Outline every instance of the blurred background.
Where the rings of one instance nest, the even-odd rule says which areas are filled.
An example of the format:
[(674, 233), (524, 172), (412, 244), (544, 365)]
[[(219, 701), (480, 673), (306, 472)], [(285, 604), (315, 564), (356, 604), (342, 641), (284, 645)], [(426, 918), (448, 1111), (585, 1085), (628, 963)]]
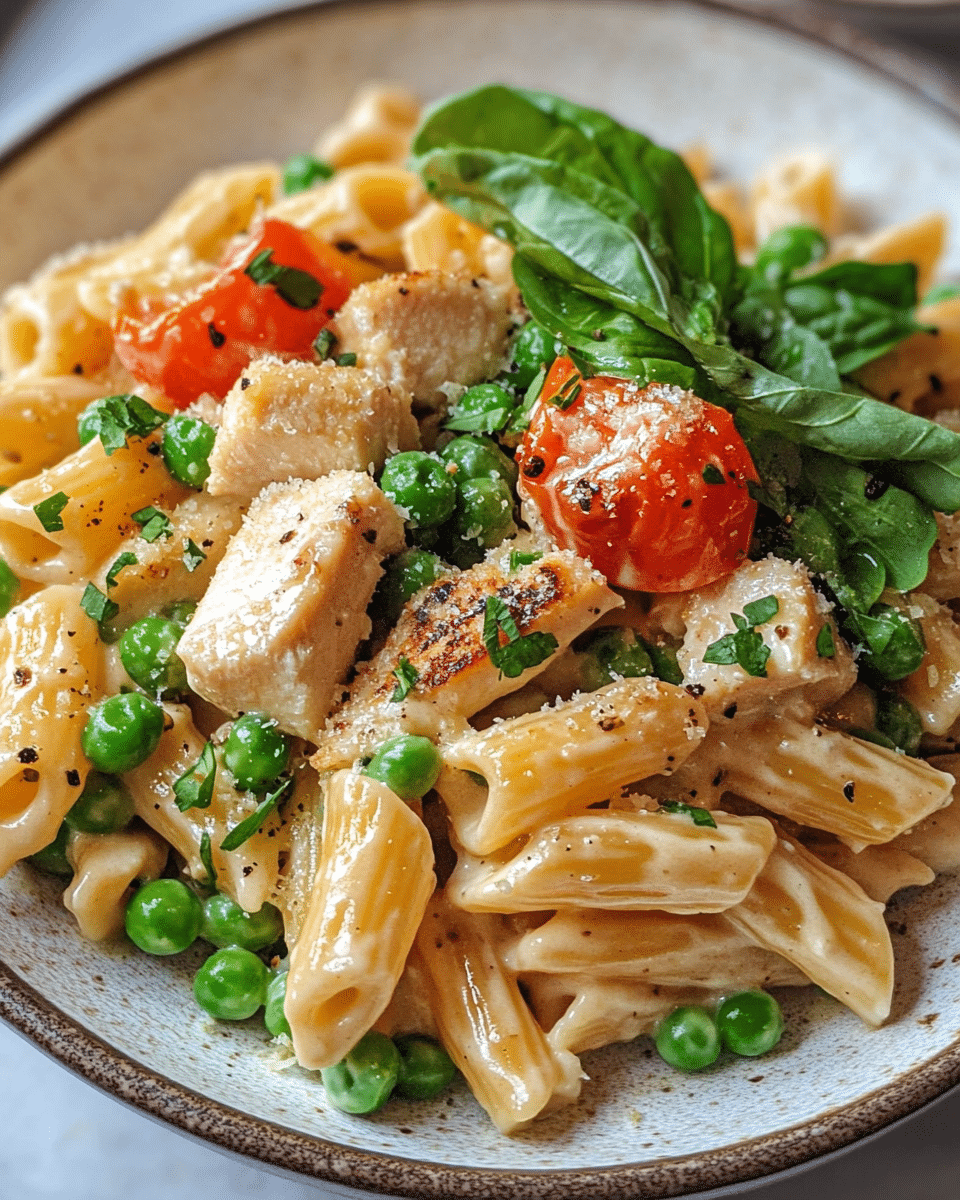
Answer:
[[(0, 1128), (0, 1196), (28, 1200), (182, 1200), (265, 1197), (269, 1200), (317, 1200), (333, 1194), (322, 1187), (282, 1180), (188, 1140), (95, 1092), (4, 1027), (0, 1029)], [(291, 4), (278, 5), (267, 0), (9, 0), (0, 0), (0, 150), (91, 86), (196, 37)], [(957, 1200), (960, 1190), (960, 1094), (939, 1102), (912, 1119), (818, 1166), (748, 1190), (754, 1200), (919, 1200)], [(843, 23), (848, 40), (867, 35), (927, 66), (935, 86), (960, 95), (960, 4), (852, 3), (791, 4), (747, 3), (740, 5), (804, 24), (826, 21)]]

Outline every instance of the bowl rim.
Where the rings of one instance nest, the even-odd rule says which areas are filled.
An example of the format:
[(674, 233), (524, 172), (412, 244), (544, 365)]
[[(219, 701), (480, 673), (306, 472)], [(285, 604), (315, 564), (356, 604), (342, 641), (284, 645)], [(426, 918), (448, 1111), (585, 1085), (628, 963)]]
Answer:
[[(0, 1019), (60, 1064), (106, 1094), (192, 1138), (287, 1177), (322, 1181), (368, 1193), (421, 1200), (665, 1200), (669, 1197), (728, 1195), (733, 1186), (749, 1189), (786, 1172), (801, 1169), (879, 1133), (941, 1099), (960, 1082), (960, 1036), (933, 1059), (848, 1104), (831, 1109), (812, 1120), (730, 1146), (664, 1159), (585, 1169), (520, 1170), (425, 1162), (343, 1145), (252, 1116), (173, 1081), (106, 1042), (54, 1004), (0, 959)], [(671, 4), (766, 27), (847, 58), (951, 120), (960, 130), (960, 90), (938, 71), (824, 13), (746, 0), (670, 0)], [(399, 0), (284, 0), (277, 8), (191, 36), (114, 74), (43, 115), (26, 118), (26, 127), (0, 150), (0, 172), (6, 169), (64, 122), (118, 90), (195, 53), (247, 34), (332, 8), (388, 8)], [(650, 5), (654, 0), (603, 0), (607, 3)]]

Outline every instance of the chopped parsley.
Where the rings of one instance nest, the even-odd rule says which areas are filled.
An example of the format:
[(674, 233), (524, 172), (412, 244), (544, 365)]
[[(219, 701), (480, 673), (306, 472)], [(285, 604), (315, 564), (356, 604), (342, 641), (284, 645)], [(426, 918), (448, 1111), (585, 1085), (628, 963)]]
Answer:
[(201, 838), (199, 853), (201, 861), (207, 876), (207, 885), (213, 889), (216, 889), (217, 879), (217, 872), (213, 863), (211, 841), (209, 833), (205, 831)]
[(818, 634), (816, 641), (816, 648), (818, 656), (822, 658), (834, 658), (836, 651), (835, 643), (832, 630), (830, 624), (824, 624)]
[(662, 801), (659, 806), (660, 810), (668, 813), (685, 815), (690, 817), (695, 825), (704, 827), (717, 828), (716, 821), (710, 812), (704, 808), (692, 806), (684, 802), (676, 801)]
[(301, 310), (313, 309), (319, 301), (324, 289), (323, 284), (309, 273), (298, 268), (277, 264), (272, 261), (273, 248), (266, 248), (254, 257), (243, 272), (257, 285), (266, 286), (272, 285), (281, 299), (291, 306)]
[(514, 413), (505, 431), (506, 434), (513, 434), (522, 433), (528, 429), (530, 414), (541, 394), (547, 373), (546, 367), (541, 367), (524, 394), (524, 398)]
[(398, 703), (403, 701), (409, 693), (419, 678), (419, 674), (417, 670), (405, 657), (401, 657), (397, 666), (392, 672), (396, 677), (398, 682), (390, 698), (391, 703)]
[(346, 352), (339, 355), (335, 360), (335, 365), (339, 367), (349, 367), (356, 366), (357, 362), (357, 354), (353, 352)]
[(332, 349), (336, 341), (336, 337), (329, 328), (324, 328), (318, 334), (313, 343), (313, 349), (320, 359), (324, 360), (330, 357)]
[(184, 544), (184, 549), (182, 560), (188, 572), (192, 573), (207, 557), (205, 553), (197, 546), (193, 540), (188, 538)]
[[(506, 678), (518, 678), (526, 669), (540, 664), (553, 654), (559, 646), (557, 640), (552, 634), (539, 632), (521, 635), (506, 603), (498, 595), (487, 598), (483, 630), (484, 643), (492, 663)], [(505, 645), (501, 645), (499, 639), (500, 630), (506, 635), (508, 640)]]
[(118, 581), (118, 577), (120, 573), (125, 567), (137, 564), (138, 560), (135, 554), (129, 551), (124, 551), (115, 560), (107, 572), (105, 579), (106, 586), (108, 590), (116, 586)]
[(555, 395), (550, 398), (549, 403), (563, 411), (569, 408), (578, 398), (582, 390), (582, 377), (578, 374), (573, 374), (565, 381)]
[(711, 485), (721, 485), (725, 483), (725, 479), (722, 472), (712, 463), (709, 463), (703, 467), (702, 474), (703, 481)]
[(81, 598), (80, 605), (84, 612), (95, 621), (100, 622), (112, 620), (120, 611), (119, 606), (116, 602), (111, 600), (92, 583), (88, 583)]
[(43, 501), (33, 506), (33, 510), (45, 531), (49, 533), (62, 531), (65, 527), (60, 515), (69, 502), (69, 497), (62, 491), (50, 496)]
[(730, 614), (737, 631), (725, 635), (708, 646), (703, 657), (704, 663), (724, 665), (737, 664), (751, 676), (766, 678), (766, 665), (771, 653), (755, 627), (768, 621), (779, 611), (779, 603), (776, 597), (769, 596), (744, 606), (744, 614)]
[(160, 537), (168, 538), (172, 537), (172, 527), (169, 519), (163, 512), (152, 506), (148, 506), (132, 514), (132, 519), (141, 526), (140, 537), (144, 540), (152, 543)]
[(284, 795), (294, 782), (289, 776), (279, 786), (274, 792), (267, 795), (254, 812), (231, 829), (221, 843), (221, 850), (227, 852), (236, 850), (254, 835), (279, 804)]
[(132, 394), (122, 394), (95, 400), (83, 411), (78, 422), (79, 442), (84, 445), (99, 436), (107, 457), (126, 446), (128, 435), (143, 438), (168, 420), (168, 414), (154, 408), (140, 397)]
[(515, 572), (524, 566), (531, 565), (542, 558), (542, 552), (538, 551), (524, 552), (515, 550), (510, 552), (509, 565), (510, 572)]
[(207, 808), (211, 804), (216, 774), (216, 760), (212, 742), (207, 742), (199, 759), (186, 773), (174, 782), (173, 789), (178, 809), (183, 812), (196, 808)]

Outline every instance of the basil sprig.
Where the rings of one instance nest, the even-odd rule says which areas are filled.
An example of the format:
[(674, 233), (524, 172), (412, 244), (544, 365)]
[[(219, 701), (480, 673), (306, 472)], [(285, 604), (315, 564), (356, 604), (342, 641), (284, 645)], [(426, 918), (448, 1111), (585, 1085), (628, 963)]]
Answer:
[(763, 678), (767, 677), (766, 664), (769, 659), (771, 652), (756, 627), (769, 621), (779, 612), (779, 601), (772, 595), (744, 605), (743, 615), (732, 613), (731, 618), (736, 628), (734, 632), (725, 635), (707, 646), (703, 656), (703, 663), (721, 665), (738, 665), (751, 676)]
[[(506, 678), (517, 678), (528, 668), (538, 665), (555, 652), (559, 644), (553, 634), (536, 631), (522, 636), (508, 606), (500, 596), (489, 596), (486, 603), (483, 632), (484, 643), (492, 663)], [(505, 645), (500, 644), (500, 635), (501, 630), (508, 639)]]
[[(542, 94), (495, 86), (445, 100), (428, 111), (412, 143), (413, 162), (433, 196), (515, 246), (514, 274), (533, 317), (598, 370), (644, 378), (692, 365), (696, 375), (710, 380), (712, 396), (758, 432), (770, 431), (793, 443), (855, 463), (884, 462), (888, 478), (929, 506), (949, 513), (960, 508), (960, 435), (862, 394), (840, 378), (917, 328), (902, 310), (909, 280), (905, 271), (882, 273), (866, 264), (842, 264), (801, 281), (791, 269), (755, 282), (775, 294), (780, 323), (755, 351), (767, 357), (760, 362), (731, 345), (731, 317), (751, 288), (737, 264), (727, 223), (710, 209), (680, 158), (601, 113)], [(742, 310), (741, 325), (760, 318)]]
[(99, 435), (104, 450), (107, 456), (126, 446), (128, 436), (145, 437), (168, 420), (169, 414), (156, 409), (140, 397), (132, 394), (110, 396), (95, 400), (84, 409), (78, 420), (79, 444), (84, 445)]
[(275, 251), (271, 248), (266, 248), (255, 256), (243, 271), (255, 283), (262, 286), (273, 286), (280, 298), (293, 307), (303, 310), (309, 310), (317, 305), (324, 290), (323, 284), (312, 275), (302, 269), (275, 263), (272, 258)]

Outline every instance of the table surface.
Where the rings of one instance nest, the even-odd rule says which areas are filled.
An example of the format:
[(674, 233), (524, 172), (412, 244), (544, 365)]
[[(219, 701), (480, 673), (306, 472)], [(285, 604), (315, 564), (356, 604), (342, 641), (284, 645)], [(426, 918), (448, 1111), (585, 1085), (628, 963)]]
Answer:
[[(277, 1200), (319, 1200), (330, 1193), (320, 1185), (285, 1181), (191, 1141), (96, 1092), (7, 1029), (0, 1026), (0, 1110), (0, 1178), (10, 1182), (18, 1200), (193, 1200), (200, 1193), (214, 1200), (257, 1196)], [(0, 146), (36, 120), (83, 92), (90, 85), (185, 39), (273, 9), (267, 0), (77, 0), (0, 0)], [(801, 1200), (815, 1194), (819, 1200), (957, 1200), (960, 1169), (960, 1098), (959, 1094), (938, 1103), (883, 1135), (791, 1178), (750, 1190), (751, 1200)], [(946, 13), (937, 26), (921, 14), (912, 27), (872, 6), (865, 11), (834, 4), (874, 34), (896, 38), (960, 81), (960, 13)]]

